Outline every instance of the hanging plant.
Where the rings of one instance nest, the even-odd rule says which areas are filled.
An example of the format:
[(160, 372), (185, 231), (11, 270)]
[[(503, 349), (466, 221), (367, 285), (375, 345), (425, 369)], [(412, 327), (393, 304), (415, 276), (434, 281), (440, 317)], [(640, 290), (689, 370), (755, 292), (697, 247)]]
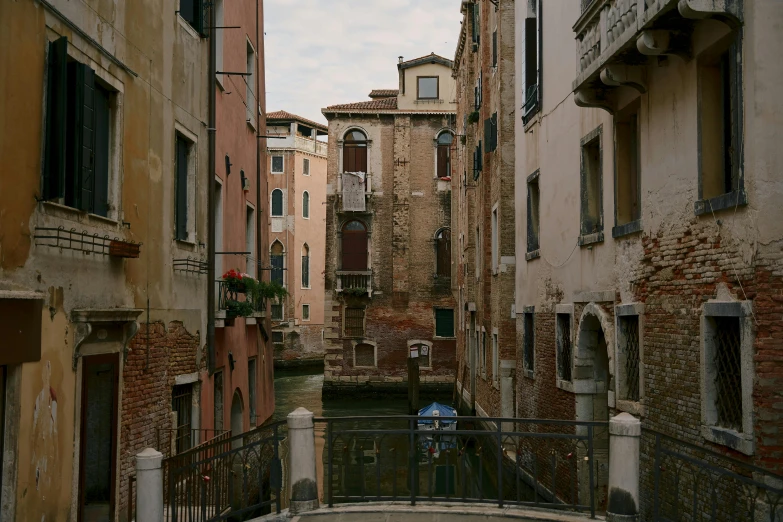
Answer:
[(474, 111), (469, 114), (468, 119), (468, 123), (475, 123), (479, 121), (480, 117), (480, 115), (478, 111)]
[(345, 296), (354, 297), (360, 297), (367, 294), (367, 289), (359, 287), (353, 287), (347, 288), (342, 290), (342, 292)]
[(226, 312), (226, 318), (243, 317), (250, 317), (254, 312), (254, 308), (251, 302), (247, 301), (228, 300), (225, 302)]

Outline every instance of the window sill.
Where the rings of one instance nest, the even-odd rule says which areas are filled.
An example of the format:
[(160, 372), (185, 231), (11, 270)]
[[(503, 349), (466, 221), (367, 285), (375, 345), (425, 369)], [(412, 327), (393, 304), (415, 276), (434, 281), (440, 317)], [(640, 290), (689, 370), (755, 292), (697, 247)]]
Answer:
[(572, 393), (574, 393), (574, 389), (573, 382), (557, 378), (556, 381), (556, 387), (562, 390)]
[(523, 371), (523, 376), (529, 379), (534, 380), (534, 371), (526, 368), (524, 368)]
[(255, 132), (256, 130), (256, 125), (255, 121), (252, 117), (247, 119), (246, 118), (246, 122), (249, 127)]
[(120, 229), (120, 222), (111, 218), (89, 213), (66, 205), (50, 201), (43, 201), (44, 214), (50, 216), (77, 222), (84, 225), (96, 226), (101, 228)]
[(526, 261), (530, 261), (535, 259), (540, 258), (540, 249), (537, 249), (526, 253), (525, 256)]
[(708, 199), (703, 199), (695, 202), (694, 207), (695, 215), (700, 216), (706, 214), (711, 214), (712, 212), (724, 210), (747, 205), (747, 195), (744, 189), (741, 189)]
[(183, 27), (192, 37), (197, 39), (201, 39), (201, 36), (196, 29), (192, 27), (188, 21), (186, 20), (178, 13), (177, 16), (178, 21), (181, 27)]
[(537, 102), (536, 105), (522, 117), (524, 128), (525, 133), (529, 132), (535, 124), (539, 122), (540, 118), (540, 107)]
[(285, 172), (279, 171), (280, 172), (276, 171), (271, 171), (270, 170), (271, 174), (276, 175), (281, 175)]
[(435, 335), (434, 337), (433, 335), (433, 339), (442, 340), (456, 340), (456, 338), (455, 336), (449, 337), (443, 337)]
[(636, 233), (642, 231), (642, 220), (638, 219), (621, 225), (614, 226), (612, 229), (612, 237), (617, 238), (628, 235)]
[(710, 426), (702, 425), (701, 429), (702, 437), (709, 442), (728, 447), (751, 457), (754, 453), (754, 442), (752, 437), (745, 434), (736, 432), (735, 430), (714, 426)]
[(629, 413), (638, 417), (645, 417), (645, 409), (643, 401), (633, 401), (622, 399), (617, 399), (616, 404), (616, 409), (625, 412)]
[(598, 243), (602, 243), (604, 240), (604, 235), (603, 231), (595, 233), (586, 235), (580, 235), (578, 242), (579, 246), (586, 246)]
[(178, 247), (183, 248), (183, 247), (187, 250), (191, 250), (191, 251), (195, 250), (198, 245), (199, 244), (195, 241), (180, 239), (175, 239), (175, 241)]

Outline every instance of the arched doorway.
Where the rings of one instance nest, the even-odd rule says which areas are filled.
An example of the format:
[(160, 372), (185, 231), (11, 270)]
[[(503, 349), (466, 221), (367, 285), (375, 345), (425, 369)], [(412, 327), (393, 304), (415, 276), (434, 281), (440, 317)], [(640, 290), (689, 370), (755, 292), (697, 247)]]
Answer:
[[(590, 303), (584, 309), (580, 319), (574, 359), (574, 376), (573, 381), (576, 398), (576, 417), (578, 421), (608, 421), (610, 414), (609, 393), (614, 388), (612, 367), (614, 341), (612, 323), (607, 314), (597, 305)], [(607, 498), (609, 451), (609, 436), (607, 427), (593, 427), (593, 466), (596, 506), (605, 506)], [(581, 465), (579, 469), (580, 497), (589, 499), (589, 462), (580, 456), (578, 461)], [(586, 435), (587, 427), (577, 428)], [(582, 451), (587, 455), (586, 446)]]
[(365, 271), (368, 267), (368, 244), (367, 229), (363, 222), (353, 220), (346, 223), (342, 228), (342, 270), (355, 271)]
[[(234, 437), (244, 432), (243, 414), (244, 408), (241, 393), (238, 388), (233, 394), (231, 410), (231, 435)], [(241, 439), (237, 439), (232, 445), (232, 447), (241, 447), (242, 443)]]

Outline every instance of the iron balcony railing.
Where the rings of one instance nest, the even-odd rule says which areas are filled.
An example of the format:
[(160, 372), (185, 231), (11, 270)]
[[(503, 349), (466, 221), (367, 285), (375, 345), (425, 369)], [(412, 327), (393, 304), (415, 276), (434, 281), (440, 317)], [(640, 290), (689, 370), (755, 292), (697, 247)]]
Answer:
[(442, 417), (399, 416), (395, 417), (353, 417), (316, 419), (325, 425), (325, 498), (330, 507), (337, 503), (350, 502), (407, 500), (413, 505), (420, 501), (492, 502), (501, 507), (508, 505), (525, 505), (586, 512), (593, 516), (605, 495), (606, 480), (600, 476), (608, 467), (608, 423), (548, 420), (475, 417), (459, 417), (455, 429), (435, 431), (417, 423), (424, 420), (441, 423), (450, 419)]
[(217, 437), (225, 436), (230, 431), (226, 430), (202, 429), (193, 429), (183, 430), (179, 428), (157, 428), (157, 449), (166, 457), (177, 455), (177, 448), (191, 444), (192, 448), (188, 447), (186, 451), (204, 444), (215, 441)]
[(163, 460), (164, 485), (164, 513), (167, 522), (214, 522), (228, 520), (249, 520), (273, 511), (279, 514), (282, 508), (283, 471), (282, 462), (287, 435), (287, 422), (283, 421), (259, 427), (253, 430), (234, 436), (227, 433), (189, 451)]
[(236, 315), (232, 315), (232, 303), (250, 302), (253, 310), (253, 316), (262, 316), (266, 311), (266, 299), (260, 298), (254, 301), (251, 295), (247, 294), (244, 289), (226, 281), (222, 280), (215, 281), (219, 284), (218, 299), (218, 311), (226, 311), (227, 317), (231, 316), (236, 317)]
[(357, 293), (365, 293), (370, 297), (372, 294), (372, 270), (357, 271), (339, 270), (336, 272), (337, 278), (337, 292)]

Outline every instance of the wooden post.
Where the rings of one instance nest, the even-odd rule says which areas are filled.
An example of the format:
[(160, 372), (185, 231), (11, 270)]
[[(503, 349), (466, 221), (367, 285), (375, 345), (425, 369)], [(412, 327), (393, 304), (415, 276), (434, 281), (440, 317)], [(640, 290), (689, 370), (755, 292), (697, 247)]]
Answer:
[(419, 410), (419, 370), (418, 359), (410, 357), (408, 359), (408, 395), (409, 415), (417, 415)]

